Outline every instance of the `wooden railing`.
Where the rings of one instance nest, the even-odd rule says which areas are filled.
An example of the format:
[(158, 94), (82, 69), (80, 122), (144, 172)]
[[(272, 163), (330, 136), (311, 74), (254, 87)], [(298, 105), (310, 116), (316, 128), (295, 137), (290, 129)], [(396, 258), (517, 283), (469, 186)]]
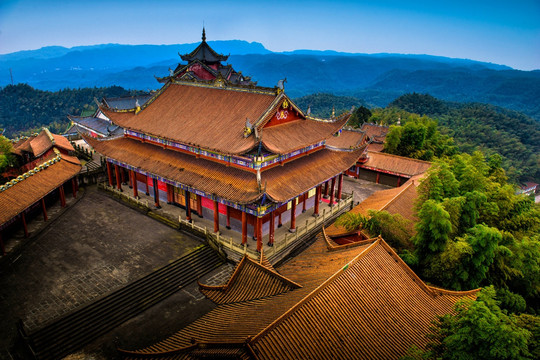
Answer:
[[(265, 250), (265, 256), (268, 258), (272, 257), (279, 253), (311, 232), (313, 229), (321, 227), (337, 214), (346, 208), (352, 208), (353, 200), (353, 194), (344, 194), (344, 198), (333, 206), (324, 208), (321, 214), (317, 217), (311, 217), (305, 220), (304, 224), (297, 226), (296, 232), (292, 233), (287, 232), (283, 235), (275, 238), (274, 246)], [(224, 236), (218, 232), (216, 233), (204, 226), (199, 226), (193, 221), (188, 221), (179, 215), (177, 220), (181, 227), (186, 228), (207, 238), (218, 251), (222, 251), (225, 248), (236, 253), (241, 255), (248, 254), (251, 258), (256, 260), (260, 258), (260, 253), (253, 248), (234, 240), (232, 236)], [(124, 196), (132, 202), (140, 206), (150, 208), (149, 200), (139, 200), (109, 188), (100, 183), (100, 187)], [(168, 220), (172, 221), (168, 215)]]

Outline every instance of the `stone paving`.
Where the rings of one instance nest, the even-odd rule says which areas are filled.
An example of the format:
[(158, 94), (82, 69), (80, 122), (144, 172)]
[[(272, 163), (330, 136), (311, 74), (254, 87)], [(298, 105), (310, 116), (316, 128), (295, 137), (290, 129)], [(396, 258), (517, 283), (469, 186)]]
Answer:
[[(22, 319), (27, 331), (31, 331), (105, 295), (177, 259), (201, 244), (200, 239), (184, 234), (115, 201), (91, 186), (79, 201), (60, 213), (57, 218), (50, 217), (45, 228), (26, 242), (16, 257), (3, 259), (0, 269), (0, 359), (9, 359), (8, 350), (15, 338), (17, 319)], [(33, 221), (43, 226), (43, 218), (36, 217)]]

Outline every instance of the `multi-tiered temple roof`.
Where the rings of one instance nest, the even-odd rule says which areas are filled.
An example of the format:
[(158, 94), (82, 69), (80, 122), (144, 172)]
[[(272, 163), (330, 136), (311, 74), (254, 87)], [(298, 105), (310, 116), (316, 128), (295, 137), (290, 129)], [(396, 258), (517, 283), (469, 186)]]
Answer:
[(197, 48), (188, 54), (180, 55), (181, 59), (188, 62), (185, 64), (178, 64), (174, 71), (170, 70), (169, 76), (157, 78), (158, 81), (164, 83), (170, 80), (184, 80), (207, 81), (212, 81), (219, 78), (231, 84), (242, 85), (249, 85), (253, 86), (257, 83), (252, 81), (250, 77), (242, 75), (242, 73), (234, 70), (231, 65), (223, 65), (222, 62), (227, 60), (229, 56), (216, 53), (207, 43), (205, 30), (203, 27), (202, 41)]

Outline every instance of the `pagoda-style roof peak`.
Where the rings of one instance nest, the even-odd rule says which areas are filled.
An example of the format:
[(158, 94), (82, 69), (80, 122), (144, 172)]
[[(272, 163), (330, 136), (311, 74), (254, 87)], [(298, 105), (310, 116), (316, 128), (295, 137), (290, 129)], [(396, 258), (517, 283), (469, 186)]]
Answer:
[(199, 45), (195, 50), (188, 54), (180, 55), (181, 59), (185, 61), (191, 62), (197, 60), (201, 61), (205, 63), (218, 63), (227, 60), (229, 56), (220, 54), (216, 52), (210, 47), (206, 41), (206, 37), (205, 28), (203, 27), (202, 37), (202, 41)]

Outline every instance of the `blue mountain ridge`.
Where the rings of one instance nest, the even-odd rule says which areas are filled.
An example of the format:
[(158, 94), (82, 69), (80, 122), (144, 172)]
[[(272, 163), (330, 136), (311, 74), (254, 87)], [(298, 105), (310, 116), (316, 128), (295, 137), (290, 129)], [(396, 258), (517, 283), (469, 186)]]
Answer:
[[(209, 45), (219, 53), (230, 54), (228, 61), (238, 71), (250, 76), (262, 86), (274, 86), (279, 79), (287, 77), (286, 90), (292, 98), (322, 92), (361, 97), (372, 105), (384, 106), (401, 94), (409, 92), (429, 93), (444, 100), (485, 102), (522, 111), (539, 119), (540, 107), (536, 102), (540, 94), (540, 71), (518, 71), (507, 66), (470, 60), (427, 55), (385, 54), (357, 54), (332, 51), (300, 50), (279, 53), (268, 50), (260, 43), (237, 40), (224, 41), (208, 41)], [(190, 53), (199, 43), (165, 45), (136, 45), (106, 44), (68, 48), (55, 46), (0, 55), (0, 86), (13, 83), (27, 83), (35, 88), (52, 91), (67, 88), (95, 87), (117, 85), (129, 89), (152, 90), (161, 87), (154, 77), (168, 75), (168, 68), (175, 68), (181, 60), (178, 54)]]

